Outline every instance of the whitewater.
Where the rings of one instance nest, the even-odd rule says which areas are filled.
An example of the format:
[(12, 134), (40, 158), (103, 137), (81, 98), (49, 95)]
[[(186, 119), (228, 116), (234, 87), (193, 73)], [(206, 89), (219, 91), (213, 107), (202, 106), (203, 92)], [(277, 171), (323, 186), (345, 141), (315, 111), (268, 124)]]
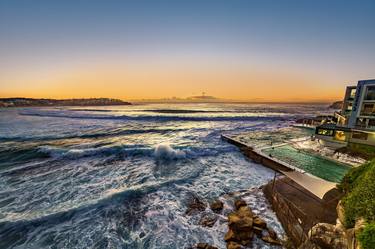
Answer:
[[(220, 248), (225, 248), (224, 235), (227, 230), (225, 216), (231, 209), (231, 193), (244, 193), (243, 197), (257, 214), (265, 219), (270, 226), (280, 234), (285, 233), (259, 188), (273, 178), (273, 171), (255, 163), (244, 157), (237, 148), (220, 139), (221, 134), (238, 134), (242, 132), (275, 129), (290, 125), (298, 118), (318, 114), (327, 109), (326, 105), (278, 104), (212, 104), (137, 104), (130, 106), (100, 107), (18, 108), (0, 109), (0, 248), (171, 248), (189, 248), (200, 242), (210, 243)], [(186, 215), (187, 203), (193, 196), (209, 202), (219, 197), (225, 204), (223, 214), (213, 227), (204, 227), (199, 224), (200, 214)], [(273, 248), (255, 238), (253, 248)]]

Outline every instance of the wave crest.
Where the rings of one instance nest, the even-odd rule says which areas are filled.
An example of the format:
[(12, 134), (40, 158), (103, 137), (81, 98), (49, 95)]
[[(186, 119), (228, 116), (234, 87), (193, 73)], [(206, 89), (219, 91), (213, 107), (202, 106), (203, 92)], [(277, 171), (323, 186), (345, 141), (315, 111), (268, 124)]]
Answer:
[(172, 160), (184, 158), (186, 157), (186, 153), (184, 151), (176, 149), (174, 149), (168, 144), (160, 144), (156, 146), (154, 151), (154, 155), (156, 159), (168, 160)]

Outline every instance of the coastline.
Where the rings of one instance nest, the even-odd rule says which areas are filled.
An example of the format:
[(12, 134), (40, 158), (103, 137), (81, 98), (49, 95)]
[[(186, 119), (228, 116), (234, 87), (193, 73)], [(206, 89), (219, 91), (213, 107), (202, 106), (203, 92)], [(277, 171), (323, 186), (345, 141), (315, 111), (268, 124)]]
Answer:
[(126, 102), (118, 99), (104, 98), (93, 98), (71, 99), (46, 99), (40, 98), (42, 99), (30, 98), (0, 98), (0, 108), (24, 107), (56, 107), (65, 106), (63, 107), (70, 106), (111, 106), (128, 105), (132, 105), (130, 102)]
[[(297, 248), (309, 239), (309, 232), (316, 224), (325, 223), (335, 225), (337, 217), (336, 207), (343, 194), (335, 187), (335, 184), (328, 184), (323, 191), (319, 185), (324, 185), (324, 179), (321, 184), (319, 181), (312, 185), (305, 182), (310, 179), (314, 181), (320, 179), (290, 165), (288, 165), (276, 159), (263, 154), (258, 150), (247, 144), (222, 134), (222, 139), (238, 147), (243, 154), (250, 159), (262, 165), (275, 171), (275, 176), (273, 180), (261, 187), (265, 196), (282, 225), (290, 242)], [(298, 182), (290, 173), (300, 175), (306, 179)]]

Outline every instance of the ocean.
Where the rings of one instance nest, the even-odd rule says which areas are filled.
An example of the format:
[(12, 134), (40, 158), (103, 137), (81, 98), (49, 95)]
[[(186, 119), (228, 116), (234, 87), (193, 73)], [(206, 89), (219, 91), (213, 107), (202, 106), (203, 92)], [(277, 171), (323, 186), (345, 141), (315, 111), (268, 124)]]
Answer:
[[(243, 197), (257, 214), (263, 218), (281, 237), (284, 233), (282, 227), (266, 201), (259, 187), (273, 179), (274, 172), (245, 158), (236, 147), (220, 139), (221, 134), (237, 134), (250, 131), (275, 129), (290, 125), (295, 119), (328, 111), (326, 105), (301, 104), (137, 104), (129, 106), (96, 107), (22, 108), (0, 109), (0, 248), (135, 248), (189, 248), (199, 242), (205, 242), (225, 249), (224, 236), (227, 230), (225, 216), (231, 209), (231, 193), (245, 193)], [(186, 215), (189, 200), (196, 196), (207, 203), (219, 197), (225, 204), (223, 213), (213, 227), (205, 227), (199, 224), (201, 213)], [(255, 238), (253, 248), (271, 248), (273, 247)]]

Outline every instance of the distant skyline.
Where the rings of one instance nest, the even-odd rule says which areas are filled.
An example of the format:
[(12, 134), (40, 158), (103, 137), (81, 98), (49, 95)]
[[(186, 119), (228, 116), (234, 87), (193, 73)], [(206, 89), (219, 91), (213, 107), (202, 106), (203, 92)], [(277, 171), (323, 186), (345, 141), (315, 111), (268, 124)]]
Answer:
[(184, 98), (205, 93), (218, 98), (245, 101), (269, 101), (282, 102), (327, 101), (342, 100), (346, 85), (356, 84), (358, 80), (375, 78), (375, 0), (350, 1), (342, 0), (295, 1), (197, 0), (184, 1), (146, 0), (123, 1), (115, 0), (102, 1), (90, 0), (41, 1), (1, 0), (0, 5), (0, 97), (67, 98), (79, 98), (104, 97), (128, 100), (143, 99)]

